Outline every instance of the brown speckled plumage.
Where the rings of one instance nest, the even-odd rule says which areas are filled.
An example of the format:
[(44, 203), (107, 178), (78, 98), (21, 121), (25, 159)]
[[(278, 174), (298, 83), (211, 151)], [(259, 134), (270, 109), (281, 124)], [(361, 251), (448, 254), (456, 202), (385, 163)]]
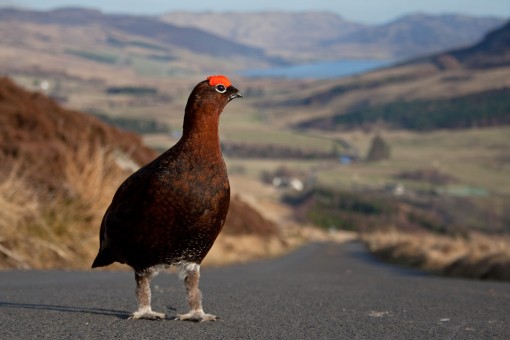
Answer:
[[(126, 263), (134, 268), (136, 274), (139, 311), (133, 314), (133, 318), (162, 318), (150, 310), (150, 279), (161, 265), (182, 265), (187, 290), (198, 296), (199, 265), (208, 252), (222, 228), (228, 211), (230, 196), (230, 188), (225, 164), (221, 154), (218, 132), (219, 118), (221, 112), (229, 101), (240, 96), (239, 92), (226, 78), (222, 77), (222, 84), (208, 80), (200, 82), (193, 90), (186, 105), (182, 137), (177, 144), (129, 177), (119, 188), (103, 218), (100, 231), (100, 249), (92, 267), (106, 266), (114, 262)], [(190, 320), (201, 321), (208, 319), (201, 309), (201, 301), (194, 299), (190, 305), (192, 310)], [(196, 285), (196, 291), (187, 285)], [(148, 306), (145, 296), (148, 288)]]

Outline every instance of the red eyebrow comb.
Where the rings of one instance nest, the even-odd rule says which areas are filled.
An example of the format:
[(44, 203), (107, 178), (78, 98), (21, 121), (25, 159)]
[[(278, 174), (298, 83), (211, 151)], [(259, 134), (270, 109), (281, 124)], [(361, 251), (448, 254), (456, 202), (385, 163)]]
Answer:
[(222, 75), (213, 75), (206, 78), (211, 86), (215, 86), (221, 84), (227, 87), (231, 86), (231, 82), (230, 81), (226, 76)]

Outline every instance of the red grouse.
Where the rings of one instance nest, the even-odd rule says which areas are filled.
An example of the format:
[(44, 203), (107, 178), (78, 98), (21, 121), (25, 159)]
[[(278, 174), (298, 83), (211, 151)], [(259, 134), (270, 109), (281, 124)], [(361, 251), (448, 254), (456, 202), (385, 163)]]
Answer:
[(200, 264), (212, 246), (225, 221), (230, 202), (230, 188), (225, 164), (221, 152), (218, 133), (220, 113), (231, 100), (242, 96), (226, 76), (212, 76), (196, 85), (189, 97), (185, 110), (182, 138), (170, 149), (126, 179), (118, 189), (103, 218), (100, 230), (100, 250), (91, 267), (106, 266), (115, 262), (126, 263), (134, 269), (137, 288), (138, 310), (132, 314), (131, 319), (163, 319), (165, 315), (151, 310), (151, 298), (150, 281), (164, 266), (175, 265), (179, 267), (179, 277), (184, 280), (190, 312), (176, 317), (181, 320), (204, 321), (217, 320), (215, 315), (205, 314), (202, 308), (202, 297), (199, 288)]

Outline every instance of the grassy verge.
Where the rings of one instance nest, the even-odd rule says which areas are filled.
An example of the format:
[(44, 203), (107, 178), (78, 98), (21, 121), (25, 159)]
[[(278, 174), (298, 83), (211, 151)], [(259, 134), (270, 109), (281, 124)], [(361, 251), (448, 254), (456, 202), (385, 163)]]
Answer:
[(371, 252), (385, 260), (395, 263), (422, 269), (443, 275), (481, 279), (510, 280), (510, 236), (490, 235), (473, 232), (460, 236), (437, 235), (430, 233), (408, 233), (397, 230), (364, 233), (361, 238)]
[(36, 268), (40, 269), (57, 268), (87, 268), (97, 249), (97, 234), (100, 221), (105, 208), (125, 174), (116, 164), (111, 154), (101, 149), (89, 149), (85, 147), (66, 162), (65, 174), (67, 186), (65, 192), (55, 192), (50, 195), (46, 192), (37, 191), (22, 175), (22, 170), (15, 168), (0, 183), (0, 204), (3, 212), (0, 216), (0, 268)]

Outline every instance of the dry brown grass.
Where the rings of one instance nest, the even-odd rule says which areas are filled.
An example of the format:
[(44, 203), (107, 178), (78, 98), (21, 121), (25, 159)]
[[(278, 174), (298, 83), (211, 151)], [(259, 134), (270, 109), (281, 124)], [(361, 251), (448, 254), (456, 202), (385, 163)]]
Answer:
[(126, 175), (116, 164), (111, 154), (100, 148), (84, 147), (74, 154), (70, 154), (64, 172), (67, 185), (65, 193), (55, 193), (37, 192), (19, 172), (19, 168), (15, 167), (0, 183), (0, 268), (85, 268), (89, 266), (92, 257), (97, 250), (97, 233), (101, 217), (118, 185)]
[[(128, 174), (117, 165), (123, 158), (118, 151), (111, 152), (99, 146), (84, 146), (75, 152), (68, 154), (65, 163), (62, 191), (50, 195), (46, 192), (37, 192), (20, 173), (17, 166), (0, 182), (0, 268), (44, 269), (57, 268), (88, 268), (98, 249), (98, 231), (103, 214), (120, 183)], [(224, 229), (204, 263), (215, 266), (236, 263), (282, 255), (308, 240), (318, 239), (306, 229), (287, 228), (283, 231), (273, 222), (266, 218), (238, 196), (233, 196), (232, 207)], [(115, 265), (107, 269), (128, 269), (124, 266)]]
[(40, 214), (40, 205), (38, 200), (34, 193), (23, 178), (18, 176), (18, 168), (13, 168), (0, 182), (0, 258), (4, 257), (5, 265), (10, 267), (23, 268), (29, 268), (28, 262), (19, 250), (15, 250), (17, 245), (20, 241), (17, 236), (25, 229), (27, 225), (35, 221)]
[(490, 235), (474, 232), (461, 236), (450, 236), (433, 234), (424, 232), (418, 233), (408, 233), (396, 230), (382, 231), (363, 234), (362, 239), (367, 245), (370, 251), (389, 261), (423, 269), (444, 275), (484, 279), (510, 280), (510, 236)]

